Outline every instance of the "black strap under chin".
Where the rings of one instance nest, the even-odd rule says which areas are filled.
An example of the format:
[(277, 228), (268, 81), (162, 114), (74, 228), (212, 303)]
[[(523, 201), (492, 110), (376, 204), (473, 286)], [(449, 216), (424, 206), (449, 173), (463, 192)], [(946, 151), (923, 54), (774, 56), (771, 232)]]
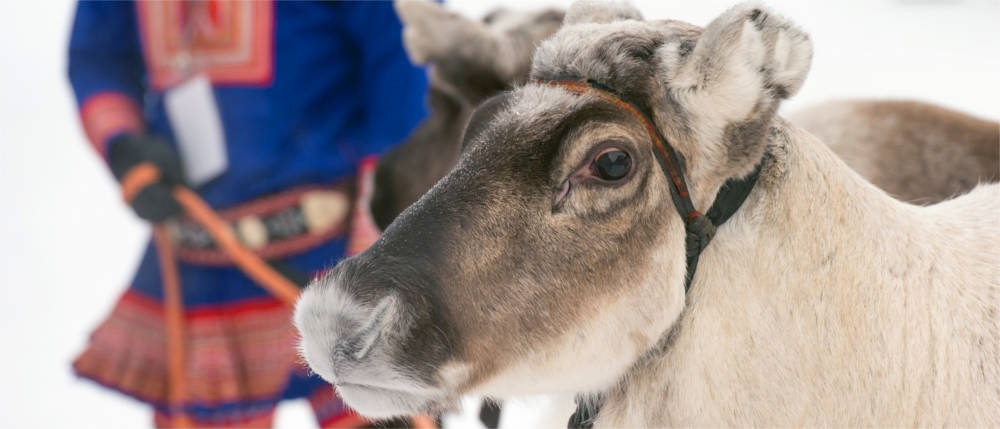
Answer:
[(753, 172), (747, 176), (741, 179), (732, 178), (726, 181), (717, 194), (714, 202), (705, 216), (696, 218), (686, 225), (686, 247), (687, 269), (685, 284), (685, 292), (689, 290), (696, 270), (700, 254), (714, 237), (717, 228), (728, 220), (739, 209), (754, 187), (759, 176), (762, 163), (758, 163)]

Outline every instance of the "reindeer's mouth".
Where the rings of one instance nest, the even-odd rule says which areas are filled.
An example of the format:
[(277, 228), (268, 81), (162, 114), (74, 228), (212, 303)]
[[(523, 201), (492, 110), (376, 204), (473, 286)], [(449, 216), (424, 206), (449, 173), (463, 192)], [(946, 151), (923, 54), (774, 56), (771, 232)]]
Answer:
[(437, 392), (414, 392), (369, 385), (348, 383), (338, 383), (336, 387), (340, 395), (349, 406), (362, 415), (372, 418), (386, 418), (410, 415), (434, 413), (447, 409), (452, 401), (447, 400)]
[(296, 322), (301, 334), (301, 354), (315, 373), (336, 386), (346, 405), (367, 417), (378, 419), (423, 414), (440, 409), (446, 404), (446, 391), (432, 382), (422, 379), (412, 370), (403, 369), (395, 363), (388, 335), (382, 334), (394, 325), (392, 316), (400, 311), (392, 308), (398, 301), (391, 297), (381, 300), (371, 309), (358, 304), (334, 286), (324, 290), (320, 284), (307, 289), (297, 307)]

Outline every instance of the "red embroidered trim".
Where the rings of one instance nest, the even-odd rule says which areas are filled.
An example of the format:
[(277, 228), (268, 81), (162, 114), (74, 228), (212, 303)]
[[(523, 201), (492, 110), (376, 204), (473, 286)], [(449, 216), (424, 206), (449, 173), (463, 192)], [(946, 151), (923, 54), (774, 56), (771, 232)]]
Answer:
[(352, 411), (346, 411), (338, 414), (320, 423), (320, 428), (363, 428), (372, 426), (372, 423), (363, 417)]
[[(242, 316), (253, 317), (258, 312), (285, 311), (283, 303), (275, 298), (269, 297), (248, 298), (228, 303), (198, 305), (190, 306), (185, 310), (185, 320), (193, 322), (200, 319), (220, 318)], [(144, 311), (147, 318), (163, 318), (163, 306), (162, 302), (132, 291), (128, 290), (120, 297), (119, 302), (129, 306), (135, 311)]]
[(271, 0), (249, 1), (232, 1), (210, 0), (205, 2), (168, 1), (136, 2), (146, 62), (154, 88), (162, 90), (181, 81), (192, 74), (205, 73), (214, 84), (251, 85), (267, 86), (273, 81), (274, 6)]
[(131, 97), (119, 92), (107, 91), (93, 94), (84, 101), (80, 107), (81, 122), (88, 139), (93, 147), (101, 156), (106, 158), (107, 140), (117, 134), (124, 132), (136, 132), (144, 130), (144, 125), (138, 104)]
[[(298, 370), (295, 348), (297, 335), (290, 323), (291, 309), (271, 297), (239, 300), (233, 303), (201, 306), (197, 312), (185, 311), (185, 373), (187, 392), (185, 403), (209, 406), (235, 401), (251, 401), (275, 398), (284, 388), (289, 372)], [(119, 301), (110, 315), (93, 334), (88, 347), (74, 362), (74, 368), (78, 374), (148, 402), (166, 404), (168, 393), (164, 314), (162, 302), (129, 290)]]
[(318, 389), (308, 397), (310, 403), (319, 423), (319, 427), (324, 428), (357, 428), (368, 427), (371, 423), (356, 413), (345, 406), (335, 392), (335, 389), (331, 384)]
[(357, 197), (351, 219), (351, 228), (348, 243), (347, 255), (352, 256), (362, 252), (379, 238), (380, 232), (375, 224), (370, 208), (370, 203), (374, 186), (374, 174), (377, 163), (377, 156), (368, 156), (361, 161), (358, 172)]
[[(246, 415), (238, 411), (227, 414), (223, 412), (213, 418), (215, 419), (206, 421), (195, 419), (191, 419), (194, 427), (239, 428), (271, 428), (273, 425), (273, 421), (275, 413), (275, 407), (270, 407), (266, 409), (254, 410), (258, 414)], [(154, 426), (158, 428), (163, 428), (178, 427), (173, 416), (156, 411), (154, 414)]]

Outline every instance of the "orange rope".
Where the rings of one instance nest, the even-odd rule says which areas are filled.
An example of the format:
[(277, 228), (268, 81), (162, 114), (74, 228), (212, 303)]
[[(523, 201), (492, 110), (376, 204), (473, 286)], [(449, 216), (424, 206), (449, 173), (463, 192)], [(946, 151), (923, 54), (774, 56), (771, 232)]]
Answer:
[(184, 412), (184, 401), (186, 394), (186, 387), (184, 375), (184, 334), (183, 303), (176, 262), (173, 251), (173, 246), (168, 232), (163, 224), (156, 224), (153, 230), (155, 243), (159, 259), (164, 295), (165, 318), (166, 330), (167, 365), (169, 385), (168, 400), (172, 413), (172, 427), (192, 427), (193, 425)]
[(434, 420), (427, 416), (423, 415), (419, 415), (410, 417), (410, 421), (414, 429), (437, 429), (437, 426)]
[(300, 291), (299, 287), (275, 270), (257, 255), (243, 246), (225, 221), (220, 218), (195, 192), (183, 187), (176, 187), (173, 192), (174, 196), (185, 209), (188, 214), (210, 234), (218, 247), (249, 277), (274, 296), (290, 306), (294, 306), (299, 295)]
[(160, 180), (161, 175), (160, 171), (156, 166), (149, 162), (142, 162), (129, 170), (120, 181), (123, 199), (130, 204), (140, 191), (150, 185)]

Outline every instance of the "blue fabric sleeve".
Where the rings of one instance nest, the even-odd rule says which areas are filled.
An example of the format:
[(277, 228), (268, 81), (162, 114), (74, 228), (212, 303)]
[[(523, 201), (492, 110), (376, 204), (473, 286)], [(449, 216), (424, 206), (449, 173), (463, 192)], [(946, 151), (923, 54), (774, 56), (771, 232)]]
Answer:
[(366, 130), (365, 155), (380, 154), (403, 141), (411, 131), (427, 113), (426, 99), (427, 79), (425, 70), (410, 63), (402, 43), (402, 25), (393, 8), (392, 2), (349, 2), (351, 10), (345, 15), (345, 24), (359, 51), (361, 84), (363, 89), (365, 112), (364, 126)]
[(79, 1), (77, 8), (70, 37), (68, 68), (69, 78), (78, 104), (83, 104), (91, 95), (109, 91), (122, 93), (130, 97), (140, 106), (144, 89), (143, 81), (145, 72), (138, 35), (134, 4), (130, 1), (103, 2), (99, 1)]

